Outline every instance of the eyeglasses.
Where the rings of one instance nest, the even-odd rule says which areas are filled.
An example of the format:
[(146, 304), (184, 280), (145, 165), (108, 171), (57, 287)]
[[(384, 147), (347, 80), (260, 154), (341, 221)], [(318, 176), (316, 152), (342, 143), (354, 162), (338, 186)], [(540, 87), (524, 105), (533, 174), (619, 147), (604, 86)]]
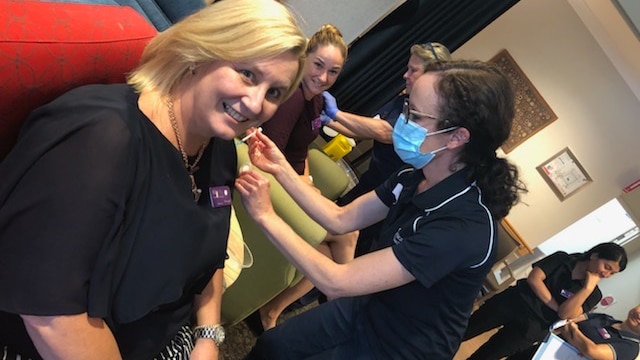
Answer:
[(425, 113), (410, 109), (410, 104), (409, 99), (405, 99), (404, 102), (402, 112), (405, 118), (406, 123), (410, 120), (414, 122), (416, 122), (423, 118), (426, 118), (434, 120), (440, 120), (438, 117)]

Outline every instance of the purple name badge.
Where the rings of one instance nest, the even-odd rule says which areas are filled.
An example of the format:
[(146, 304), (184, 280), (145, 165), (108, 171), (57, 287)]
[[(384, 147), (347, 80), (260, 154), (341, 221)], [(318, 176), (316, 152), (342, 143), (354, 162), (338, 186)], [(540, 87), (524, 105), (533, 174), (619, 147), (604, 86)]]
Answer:
[(314, 119), (311, 124), (312, 131), (313, 131), (317, 130), (321, 128), (322, 124), (320, 117), (318, 117)]
[(232, 202), (231, 195), (231, 189), (227, 186), (214, 186), (209, 188), (209, 194), (212, 207), (217, 208), (217, 207), (230, 206)]
[(571, 292), (565, 289), (562, 289), (560, 293), (560, 295), (568, 299), (572, 297), (574, 294)]
[(611, 337), (611, 336), (608, 331), (604, 328), (597, 328), (597, 330), (600, 335), (603, 339), (610, 339)]

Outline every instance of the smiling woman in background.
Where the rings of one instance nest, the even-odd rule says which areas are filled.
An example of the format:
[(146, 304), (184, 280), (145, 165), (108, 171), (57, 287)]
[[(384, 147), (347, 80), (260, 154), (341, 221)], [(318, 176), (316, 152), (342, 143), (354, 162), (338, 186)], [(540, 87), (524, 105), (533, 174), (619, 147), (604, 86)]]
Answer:
[(306, 38), (287, 9), (274, 0), (225, 0), (204, 8), (156, 36), (146, 47), (139, 65), (129, 77), (129, 84), (91, 85), (72, 90), (33, 112), (26, 121), (15, 148), (0, 165), (0, 348), (4, 358), (61, 359), (138, 359), (167, 358), (216, 359), (225, 334), (220, 324), (220, 302), (230, 216), (231, 195), (236, 175), (236, 155), (233, 137), (268, 120), (297, 87), (302, 71)]
[(323, 92), (331, 87), (336, 81), (343, 67), (348, 55), (348, 48), (339, 29), (330, 24), (325, 24), (309, 39), (304, 70), (300, 85), (293, 94), (278, 110), (270, 121), (263, 126), (263, 132), (279, 147), (298, 174), (308, 177), (307, 155), (309, 146), (316, 138), (322, 125), (320, 114), (324, 105)]
[[(323, 124), (320, 115), (324, 105), (323, 93), (335, 83), (347, 58), (348, 48), (339, 29), (330, 24), (326, 24), (309, 38), (304, 72), (300, 85), (293, 94), (278, 110), (272, 119), (263, 126), (263, 133), (269, 137), (284, 154), (287, 160), (304, 181), (311, 184), (307, 159), (309, 147), (317, 137)], [(275, 326), (278, 318), (287, 306), (311, 290), (314, 286), (304, 277), (297, 283), (281, 292), (258, 311), (260, 324), (256, 324), (255, 313), (251, 319), (252, 330), (257, 333)], [(353, 259), (357, 232), (338, 236), (329, 235), (319, 246), (322, 252), (338, 262), (346, 262)]]

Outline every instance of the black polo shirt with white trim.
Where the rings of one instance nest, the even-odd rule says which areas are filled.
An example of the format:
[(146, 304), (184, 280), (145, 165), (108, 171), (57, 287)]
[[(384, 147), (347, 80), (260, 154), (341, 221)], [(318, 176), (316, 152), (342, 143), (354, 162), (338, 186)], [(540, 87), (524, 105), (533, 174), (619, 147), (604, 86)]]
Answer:
[(368, 308), (370, 326), (368, 330), (370, 337), (377, 340), (375, 346), (380, 354), (406, 359), (451, 359), (457, 350), (465, 329), (476, 296), (486, 275), (494, 262), (496, 242), (496, 222), (482, 201), (481, 190), (467, 180), (467, 169), (460, 170), (424, 192), (416, 195), (416, 188), (424, 177), (422, 172), (406, 166), (375, 190), (376, 194), (390, 209), (379, 238), (374, 245), (374, 250), (391, 246), (397, 260), (417, 279), (409, 284), (373, 295)]

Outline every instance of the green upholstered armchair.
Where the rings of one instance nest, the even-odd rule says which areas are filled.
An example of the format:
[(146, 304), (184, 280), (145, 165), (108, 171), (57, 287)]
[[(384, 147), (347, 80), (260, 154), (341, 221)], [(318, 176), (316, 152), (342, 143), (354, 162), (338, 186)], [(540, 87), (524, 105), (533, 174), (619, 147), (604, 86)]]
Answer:
[[(239, 193), (235, 192), (233, 204), (244, 239), (253, 255), (253, 265), (249, 268), (243, 269), (235, 283), (223, 293), (222, 312), (223, 322), (228, 325), (236, 324), (258, 309), (282, 291), (299, 280), (301, 276), (296, 270), (272, 244), (266, 236), (245, 211)], [(292, 227), (294, 231), (313, 246), (317, 246), (326, 236), (328, 232), (306, 215), (281, 186), (270, 174), (264, 174), (270, 181), (271, 198), (275, 210), (282, 219)], [(345, 191), (349, 183), (348, 175), (339, 166), (320, 151), (312, 149), (309, 156), (309, 167), (315, 183), (324, 195), (334, 200)], [(247, 152), (248, 148), (246, 144), (239, 144), (237, 148), (238, 158), (238, 167), (250, 163)]]

